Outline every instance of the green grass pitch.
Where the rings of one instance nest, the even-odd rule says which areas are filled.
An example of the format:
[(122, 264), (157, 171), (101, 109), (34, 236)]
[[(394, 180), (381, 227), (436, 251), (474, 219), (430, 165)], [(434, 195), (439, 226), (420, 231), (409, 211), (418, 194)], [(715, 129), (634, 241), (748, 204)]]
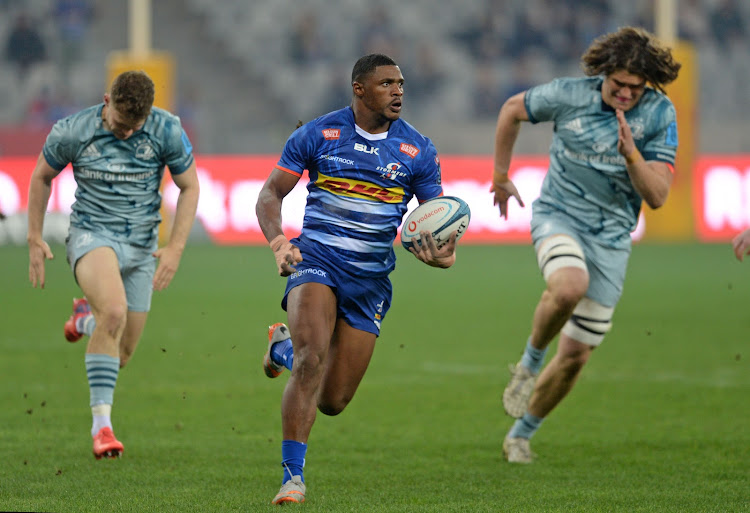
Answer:
[[(531, 443), (540, 458), (530, 466), (509, 465), (501, 457), (501, 441), (512, 421), (502, 413), (500, 397), (508, 377), (507, 364), (517, 361), (528, 333), (532, 311), (543, 287), (530, 246), (461, 246), (456, 266), (446, 271), (425, 267), (398, 246), (393, 302), (368, 373), (349, 408), (334, 419), (319, 414), (310, 439), (306, 470), (308, 512), (750, 512), (750, 262), (737, 263), (729, 245), (639, 245), (634, 248), (623, 298), (615, 314), (613, 330), (592, 357), (572, 394), (551, 414)], [(127, 448), (123, 459), (96, 461), (91, 454), (88, 390), (83, 363), (84, 341), (69, 345), (61, 333), (73, 296), (79, 294), (60, 247), (55, 247), (56, 259), (48, 264), (47, 289), (33, 290), (27, 280), (27, 252), (25, 247), (0, 247), (2, 306), (0, 313), (0, 511), (109, 512), (204, 512), (275, 511), (269, 502), (280, 486), (280, 398), (288, 373), (269, 381), (260, 369), (268, 324), (286, 319), (279, 306), (284, 281), (275, 275), (272, 253), (265, 247), (188, 246), (177, 276), (168, 290), (154, 295), (152, 312), (141, 344), (117, 383), (113, 415), (116, 432)]]

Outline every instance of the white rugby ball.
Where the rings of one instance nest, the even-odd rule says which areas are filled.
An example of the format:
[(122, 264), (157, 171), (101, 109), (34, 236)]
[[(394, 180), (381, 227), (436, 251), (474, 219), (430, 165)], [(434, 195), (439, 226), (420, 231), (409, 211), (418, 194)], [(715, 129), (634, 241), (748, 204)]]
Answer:
[(430, 231), (439, 249), (446, 244), (452, 232), (457, 231), (457, 240), (465, 233), (469, 225), (471, 213), (468, 204), (460, 198), (452, 196), (441, 196), (424, 202), (411, 211), (403, 223), (401, 231), (401, 243), (407, 250), (412, 246), (414, 239), (419, 240), (421, 231)]

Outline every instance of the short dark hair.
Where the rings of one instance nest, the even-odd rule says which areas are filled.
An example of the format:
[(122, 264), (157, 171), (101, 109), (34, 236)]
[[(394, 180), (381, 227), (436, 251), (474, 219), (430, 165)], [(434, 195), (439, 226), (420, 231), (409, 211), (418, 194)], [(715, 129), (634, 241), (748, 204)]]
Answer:
[(150, 77), (143, 71), (125, 71), (116, 77), (113, 82), (111, 87), (110, 98), (116, 109), (119, 113), (131, 120), (138, 121), (145, 119), (150, 113), (154, 100), (155, 91), (154, 84)]
[(601, 36), (593, 41), (581, 58), (581, 64), (584, 71), (587, 76), (603, 75), (607, 76), (620, 70), (642, 77), (659, 91), (664, 92), (664, 86), (675, 80), (681, 67), (673, 58), (670, 49), (661, 45), (655, 36), (642, 28), (630, 27), (622, 27), (618, 31)]
[(397, 66), (396, 62), (388, 56), (383, 54), (370, 54), (362, 57), (356, 62), (353, 68), (351, 77), (352, 83), (357, 82), (362, 82), (366, 76), (373, 72), (378, 66)]

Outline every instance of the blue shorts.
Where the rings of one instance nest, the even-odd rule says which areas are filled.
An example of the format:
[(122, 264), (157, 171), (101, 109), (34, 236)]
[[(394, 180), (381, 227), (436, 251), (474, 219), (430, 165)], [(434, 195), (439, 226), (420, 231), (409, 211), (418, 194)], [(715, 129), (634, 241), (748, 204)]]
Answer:
[(153, 279), (156, 267), (156, 258), (152, 255), (156, 248), (147, 248), (131, 245), (108, 237), (106, 232), (91, 231), (71, 226), (66, 241), (66, 247), (67, 259), (73, 271), (74, 277), (76, 265), (79, 259), (92, 250), (99, 247), (111, 247), (118, 258), (121, 277), (124, 285), (129, 311), (140, 312), (148, 312), (150, 308), (153, 289)]
[(630, 248), (616, 249), (607, 246), (597, 241), (595, 237), (582, 233), (567, 222), (564, 216), (540, 214), (535, 211), (531, 223), (531, 233), (534, 245), (537, 250), (543, 240), (554, 234), (566, 234), (575, 240), (583, 251), (589, 276), (589, 286), (585, 296), (607, 307), (615, 307), (622, 294), (628, 261), (630, 254)]
[[(337, 317), (342, 319), (353, 328), (372, 333), (379, 337), (382, 322), (390, 307), (392, 296), (392, 286), (388, 276), (371, 278), (352, 275), (340, 270), (329, 260), (325, 260), (316, 256), (313, 249), (306, 245), (299, 245), (304, 260), (296, 265), (297, 272), (288, 277), (286, 288), (281, 304), (282, 308), (286, 311), (288, 293), (295, 287), (302, 284), (311, 282), (324, 284), (331, 288), (336, 296), (337, 302)], [(298, 245), (297, 241), (293, 242)]]

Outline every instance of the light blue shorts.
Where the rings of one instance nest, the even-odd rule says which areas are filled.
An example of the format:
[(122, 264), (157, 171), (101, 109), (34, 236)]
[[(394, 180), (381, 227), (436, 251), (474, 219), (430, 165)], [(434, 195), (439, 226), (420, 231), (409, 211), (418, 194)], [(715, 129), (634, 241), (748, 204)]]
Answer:
[(87, 253), (98, 247), (109, 247), (113, 249), (117, 257), (126, 295), (129, 311), (140, 312), (149, 312), (153, 290), (153, 279), (156, 267), (156, 259), (153, 254), (157, 247), (147, 248), (131, 245), (108, 237), (106, 232), (91, 231), (71, 226), (66, 241), (66, 247), (67, 259), (73, 271), (75, 278), (75, 270), (78, 260)]
[(392, 285), (388, 276), (376, 277), (363, 277), (351, 275), (341, 270), (333, 263), (327, 259), (318, 257), (314, 251), (314, 246), (301, 243), (298, 239), (293, 239), (293, 243), (298, 246), (304, 259), (296, 265), (297, 272), (288, 277), (285, 293), (282, 302), (282, 308), (286, 311), (288, 293), (295, 287), (304, 283), (313, 282), (330, 286), (337, 298), (337, 317), (342, 319), (353, 328), (379, 336), (381, 325), (390, 306), (392, 298)]
[(535, 212), (531, 222), (531, 234), (534, 245), (538, 252), (539, 244), (551, 235), (560, 234), (566, 234), (576, 241), (583, 251), (589, 276), (589, 287), (586, 293), (587, 297), (604, 306), (614, 308), (621, 297), (630, 253), (630, 247), (619, 249), (612, 248), (603, 244), (594, 237), (580, 232), (561, 215), (548, 215)]

